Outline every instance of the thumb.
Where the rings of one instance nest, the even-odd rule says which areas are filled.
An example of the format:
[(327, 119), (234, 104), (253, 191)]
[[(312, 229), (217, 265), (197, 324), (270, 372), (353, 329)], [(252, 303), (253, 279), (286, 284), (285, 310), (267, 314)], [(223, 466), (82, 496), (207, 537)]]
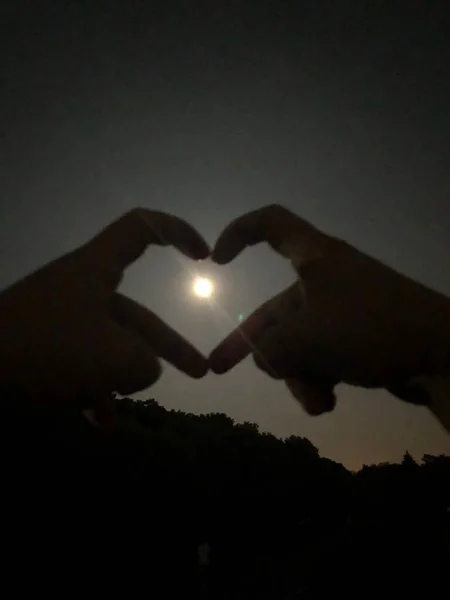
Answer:
[(311, 364), (311, 357), (308, 358), (307, 345), (300, 335), (293, 334), (292, 328), (288, 330), (284, 327), (273, 326), (266, 331), (257, 342), (253, 354), (256, 365), (274, 379), (284, 379), (288, 388), (296, 399), (300, 402), (307, 413), (311, 415), (319, 415), (334, 409), (336, 401), (333, 389), (336, 382), (324, 374), (320, 374), (318, 367)]
[(290, 378), (285, 380), (286, 385), (296, 400), (298, 400), (305, 410), (309, 415), (316, 416), (333, 410), (336, 404), (336, 397), (333, 390), (333, 385), (329, 383), (316, 381), (314, 382)]
[(98, 362), (95, 367), (102, 389), (110, 391), (116, 391), (122, 394), (131, 394), (146, 388), (156, 382), (161, 373), (161, 365), (152, 348), (136, 335), (113, 322), (108, 326), (107, 340), (98, 339)]

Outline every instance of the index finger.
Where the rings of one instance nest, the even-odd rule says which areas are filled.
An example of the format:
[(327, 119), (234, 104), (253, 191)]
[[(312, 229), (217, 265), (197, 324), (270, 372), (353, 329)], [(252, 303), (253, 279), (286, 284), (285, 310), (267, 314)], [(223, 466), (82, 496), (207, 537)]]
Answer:
[(105, 273), (111, 273), (112, 269), (119, 277), (123, 270), (143, 254), (146, 248), (153, 244), (163, 246), (171, 245), (175, 247), (187, 256), (194, 259), (204, 259), (209, 255), (210, 249), (203, 237), (190, 225), (185, 221), (177, 217), (161, 212), (138, 208), (130, 211), (109, 225), (84, 246), (83, 250), (94, 264), (104, 268)]
[(269, 300), (258, 308), (244, 321), (223, 340), (219, 344), (210, 355), (210, 366), (213, 372), (220, 374), (225, 373), (253, 352), (258, 353), (257, 344), (257, 340), (264, 332), (269, 327), (276, 324), (277, 320), (276, 315), (276, 306), (282, 295), (286, 294), (287, 290)]
[(324, 244), (328, 237), (317, 229), (311, 224), (282, 206), (276, 205), (271, 205), (266, 207), (250, 212), (238, 218), (228, 225), (218, 239), (212, 253), (213, 260), (220, 264), (228, 263), (248, 246), (252, 246), (264, 241), (268, 242), (272, 248), (295, 263), (300, 263), (321, 253)]
[(156, 315), (135, 301), (116, 292), (113, 299), (113, 310), (114, 316), (121, 325), (133, 331), (148, 344), (157, 356), (169, 362), (178, 369), (195, 378), (203, 377), (209, 368), (206, 358), (182, 336)]

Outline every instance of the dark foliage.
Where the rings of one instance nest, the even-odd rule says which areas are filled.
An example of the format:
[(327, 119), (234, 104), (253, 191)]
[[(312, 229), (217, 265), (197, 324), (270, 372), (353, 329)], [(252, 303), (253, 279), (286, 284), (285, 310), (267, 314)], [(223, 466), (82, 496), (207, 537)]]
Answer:
[[(351, 473), (341, 465), (321, 456), (308, 439), (293, 436), (281, 441), (250, 423), (238, 424), (224, 414), (195, 415), (166, 410), (152, 399), (145, 402), (114, 398), (115, 425), (105, 431), (95, 428), (76, 411), (48, 410), (20, 401), (4, 400), (2, 421), (3, 493), (5, 577), (12, 576), (16, 589), (23, 587), (58, 594), (74, 593), (77, 586), (132, 597), (142, 593), (149, 597), (169, 597), (248, 598), (319, 598), (345, 594), (345, 598), (394, 593), (404, 594), (421, 589), (430, 597), (443, 584), (449, 556), (450, 457), (424, 456), (420, 465), (406, 452), (402, 463), (365, 466), (357, 473)], [(206, 574), (198, 572), (197, 546), (205, 540), (211, 547), (211, 562)]]

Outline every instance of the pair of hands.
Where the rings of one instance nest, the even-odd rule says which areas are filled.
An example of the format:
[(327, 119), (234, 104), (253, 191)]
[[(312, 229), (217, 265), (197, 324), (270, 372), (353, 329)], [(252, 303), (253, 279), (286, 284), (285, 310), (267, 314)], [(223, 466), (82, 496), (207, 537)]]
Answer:
[[(409, 383), (413, 376), (449, 373), (450, 302), (447, 298), (403, 276), (344, 242), (320, 232), (309, 223), (284, 208), (274, 205), (247, 214), (235, 220), (222, 232), (212, 252), (202, 237), (186, 222), (174, 216), (144, 209), (135, 209), (111, 224), (85, 245), (47, 265), (5, 290), (0, 296), (1, 337), (0, 342), (1, 377), (0, 389), (19, 390), (33, 397), (56, 402), (93, 404), (112, 393), (131, 394), (152, 385), (161, 374), (160, 357), (190, 376), (200, 378), (210, 369), (223, 374), (252, 352), (257, 366), (274, 378), (283, 380), (309, 414), (318, 414), (332, 410), (335, 405), (334, 386), (340, 382), (367, 387), (384, 387), (403, 400), (424, 404), (427, 399), (422, 390)], [(210, 257), (218, 264), (228, 263), (246, 247), (264, 241), (291, 262), (297, 274), (297, 282), (264, 304), (215, 348), (208, 358), (150, 311), (117, 291), (125, 269), (142, 254), (149, 245), (172, 245), (194, 260)]]

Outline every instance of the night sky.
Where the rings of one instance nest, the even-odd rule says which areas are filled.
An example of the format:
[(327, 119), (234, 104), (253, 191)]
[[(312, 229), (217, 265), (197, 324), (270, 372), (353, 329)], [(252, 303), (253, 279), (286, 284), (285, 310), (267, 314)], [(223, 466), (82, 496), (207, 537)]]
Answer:
[[(1, 7), (1, 159), (0, 288), (4, 287), (49, 260), (77, 246), (131, 207), (144, 206), (174, 213), (190, 221), (212, 243), (231, 218), (271, 202), (283, 204), (328, 233), (345, 238), (354, 245), (429, 286), (450, 295), (450, 43), (445, 39), (450, 27), (450, 4), (446, 1), (244, 1), (84, 1), (24, 2), (17, 0)], [(384, 392), (338, 387), (338, 405), (333, 414), (309, 418), (282, 385), (259, 373), (250, 357), (226, 376), (209, 375), (197, 382), (167, 366), (159, 383), (139, 397), (154, 397), (166, 407), (192, 412), (225, 412), (238, 421), (250, 420), (279, 436), (294, 434), (310, 438), (322, 454), (356, 469), (363, 463), (400, 460), (406, 449), (419, 458), (425, 453), (450, 453), (450, 439), (425, 408), (407, 406)], [(249, 249), (228, 267), (192, 263), (171, 249), (152, 249), (127, 272), (122, 291), (153, 309), (207, 354), (238, 320), (295, 279), (290, 266), (263, 246)], [(191, 295), (190, 284), (194, 271), (211, 276), (218, 286), (215, 309)]]

